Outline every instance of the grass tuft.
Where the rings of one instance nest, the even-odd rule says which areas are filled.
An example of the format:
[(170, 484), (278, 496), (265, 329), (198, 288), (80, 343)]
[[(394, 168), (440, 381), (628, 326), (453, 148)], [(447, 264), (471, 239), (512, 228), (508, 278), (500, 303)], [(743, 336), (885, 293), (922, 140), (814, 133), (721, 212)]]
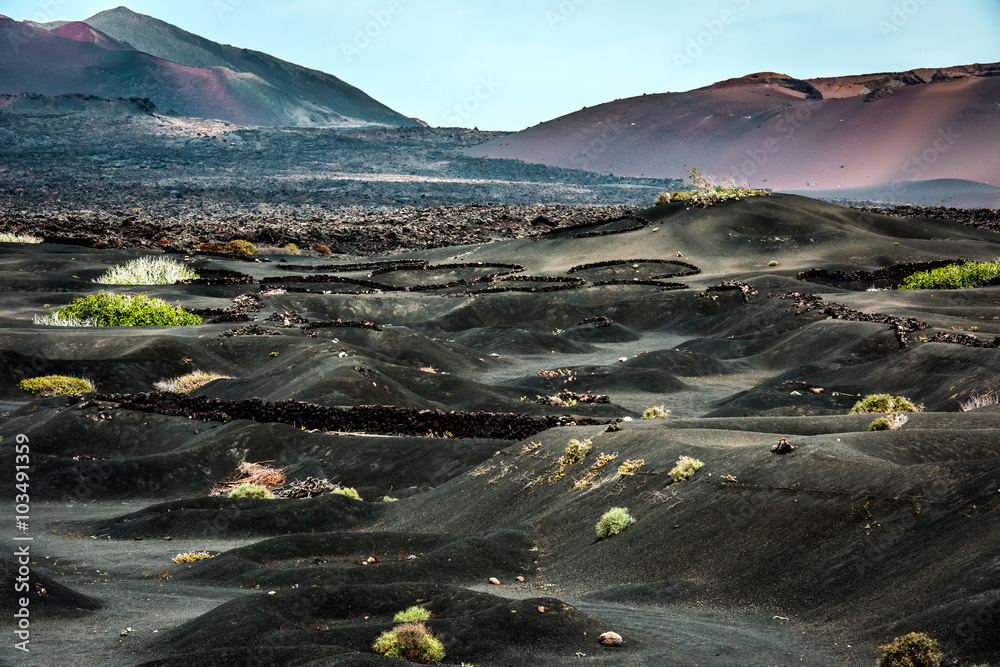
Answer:
[(907, 398), (900, 396), (893, 397), (889, 394), (871, 394), (854, 404), (849, 414), (877, 414), (881, 413), (890, 414), (901, 412), (915, 413), (923, 410), (923, 405), (915, 405)]
[(595, 526), (596, 533), (599, 538), (604, 539), (619, 534), (628, 527), (635, 523), (635, 519), (630, 515), (627, 508), (619, 507), (614, 507), (603, 514)]
[(235, 255), (246, 256), (256, 255), (257, 251), (256, 246), (250, 242), (245, 240), (231, 240), (222, 248), (222, 252)]
[(644, 420), (659, 420), (666, 419), (670, 412), (669, 410), (664, 410), (663, 407), (654, 407), (647, 408), (643, 413), (642, 418)]
[(436, 664), (441, 662), (445, 656), (443, 645), (437, 638), (432, 635), (423, 623), (419, 622), (405, 623), (379, 635), (372, 647), (375, 652), (388, 657), (420, 664)]
[(360, 495), (356, 489), (352, 487), (341, 487), (331, 491), (332, 494), (342, 495), (355, 500), (362, 501), (362, 499)]
[(103, 292), (76, 299), (71, 304), (53, 310), (49, 316), (35, 318), (35, 323), (52, 326), (188, 326), (203, 324), (201, 317), (176, 306), (171, 305), (162, 300), (142, 295), (128, 295)]
[(204, 551), (200, 552), (192, 552), (180, 553), (172, 559), (173, 562), (178, 563), (188, 563), (208, 559), (215, 557), (207, 552)]
[(393, 623), (402, 623), (409, 622), (426, 621), (431, 618), (431, 612), (420, 606), (411, 606), (405, 610), (395, 614), (393, 618)]
[(102, 275), (92, 282), (107, 285), (171, 285), (182, 280), (193, 280), (199, 278), (198, 274), (186, 267), (183, 263), (176, 260), (162, 257), (142, 257), (110, 268)]
[(674, 468), (669, 471), (669, 476), (676, 482), (681, 482), (686, 480), (693, 476), (695, 472), (705, 465), (702, 461), (686, 456), (682, 456), (678, 459)]
[(26, 379), (22, 380), (18, 385), (22, 390), (38, 397), (48, 397), (79, 393), (95, 392), (95, 386), (90, 380), (68, 376), (56, 375), (50, 375)]
[(930, 270), (917, 272), (905, 278), (897, 289), (955, 289), (975, 286), (979, 281), (989, 280), (1000, 277), (1000, 261), (988, 262), (980, 262), (970, 261), (962, 264), (956, 263)]
[(11, 243), (34, 244), (42, 243), (42, 238), (35, 237), (30, 235), (19, 235), (11, 233), (0, 233), (0, 243)]
[(248, 483), (243, 483), (233, 489), (227, 497), (232, 498), (273, 499), (275, 497), (265, 486)]
[(207, 373), (197, 370), (190, 373), (170, 379), (161, 381), (154, 383), (154, 390), (161, 392), (166, 392), (187, 394), (217, 379), (233, 379), (228, 376)]
[(939, 667), (943, 657), (943, 653), (938, 642), (925, 634), (913, 632), (903, 636), (895, 638), (891, 643), (880, 647), (882, 654), (878, 667)]
[(696, 168), (691, 168), (689, 174), (694, 187), (692, 190), (668, 193), (661, 193), (655, 204), (660, 205), (675, 202), (688, 203), (705, 207), (710, 206), (720, 201), (749, 197), (769, 196), (770, 192), (766, 190), (751, 189), (745, 181), (738, 183), (729, 175), (719, 179), (703, 174)]

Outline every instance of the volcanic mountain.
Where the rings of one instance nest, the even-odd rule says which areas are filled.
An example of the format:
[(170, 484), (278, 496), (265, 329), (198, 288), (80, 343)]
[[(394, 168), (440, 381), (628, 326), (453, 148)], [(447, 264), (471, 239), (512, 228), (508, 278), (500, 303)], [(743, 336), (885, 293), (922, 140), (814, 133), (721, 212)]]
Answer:
[(944, 196), (962, 200), (965, 206), (995, 206), (1000, 193), (1000, 106), (1000, 63), (804, 80), (777, 73), (756, 73), (687, 92), (646, 95), (587, 108), (469, 150), (473, 155), (647, 177), (682, 177), (690, 165), (716, 175), (728, 174), (761, 187), (825, 197), (935, 203)]
[(345, 127), (369, 125), (414, 126), (419, 123), (396, 112), (334, 76), (285, 62), (264, 53), (215, 43), (156, 19), (121, 7), (98, 14), (83, 22), (21, 23), (0, 14), (0, 94), (34, 93), (45, 95), (82, 94), (110, 98), (149, 98), (160, 111), (195, 117), (220, 119), (248, 125)]

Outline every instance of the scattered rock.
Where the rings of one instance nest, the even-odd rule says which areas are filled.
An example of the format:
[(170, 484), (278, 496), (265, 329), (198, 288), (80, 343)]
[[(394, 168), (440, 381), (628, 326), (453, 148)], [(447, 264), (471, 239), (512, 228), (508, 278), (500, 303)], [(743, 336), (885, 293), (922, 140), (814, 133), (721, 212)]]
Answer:
[(622, 636), (614, 632), (606, 632), (599, 637), (599, 643), (605, 646), (620, 646), (623, 644), (623, 640)]
[(776, 454), (783, 455), (790, 453), (797, 448), (791, 445), (790, 445), (786, 439), (782, 436), (776, 444), (772, 446), (771, 451)]

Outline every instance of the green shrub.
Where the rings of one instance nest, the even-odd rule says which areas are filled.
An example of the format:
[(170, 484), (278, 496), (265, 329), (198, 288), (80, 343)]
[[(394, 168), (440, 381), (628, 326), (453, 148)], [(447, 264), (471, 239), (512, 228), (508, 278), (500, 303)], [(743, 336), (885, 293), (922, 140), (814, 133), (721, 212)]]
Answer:
[(257, 249), (251, 242), (244, 240), (230, 240), (221, 250), (226, 253), (244, 256), (254, 255), (257, 253)]
[(0, 233), (0, 242), (5, 243), (37, 244), (43, 242), (40, 238), (28, 235), (19, 235), (11, 233)]
[(924, 405), (915, 405), (907, 398), (900, 396), (894, 397), (888, 394), (873, 394), (865, 397), (854, 405), (849, 413), (852, 414), (915, 412), (922, 411)]
[(627, 508), (619, 507), (614, 507), (603, 514), (595, 526), (597, 536), (602, 539), (617, 535), (629, 526), (635, 523), (635, 519), (630, 515)]
[(382, 497), (382, 502), (387, 503), (398, 502), (399, 499), (386, 495)]
[(681, 456), (678, 460), (674, 468), (669, 471), (669, 476), (676, 482), (681, 482), (690, 478), (698, 470), (704, 466), (704, 463), (699, 460), (686, 456)]
[(289, 243), (285, 245), (285, 250), (292, 254), (298, 254), (299, 250), (300, 250), (296, 243)]
[(355, 488), (349, 487), (341, 487), (331, 491), (332, 494), (336, 494), (345, 496), (351, 498), (355, 500), (361, 501), (362, 499), (358, 492)]
[(882, 654), (878, 667), (939, 667), (943, 657), (943, 653), (938, 642), (925, 634), (915, 632), (894, 639), (891, 643), (880, 647)]
[(908, 417), (900, 413), (893, 413), (887, 416), (878, 418), (871, 422), (869, 426), (869, 430), (874, 431), (881, 431), (888, 430), (892, 431), (899, 430), (903, 427), (908, 420)]
[(189, 563), (209, 559), (216, 556), (208, 553), (208, 552), (203, 551), (201, 552), (192, 552), (180, 553), (172, 559), (173, 562), (178, 563)]
[(99, 294), (78, 298), (69, 305), (53, 310), (49, 316), (35, 319), (36, 324), (60, 326), (187, 326), (203, 324), (201, 317), (159, 299), (141, 295), (128, 295), (100, 292)]
[(143, 257), (109, 268), (104, 274), (93, 281), (98, 284), (117, 285), (170, 285), (180, 281), (197, 279), (198, 275), (193, 271), (189, 269), (181, 262), (161, 256), (162, 257)]
[(771, 267), (776, 267), (780, 264), (777, 261), (773, 260), (769, 262), (768, 266)]
[(155, 382), (154, 387), (155, 391), (187, 394), (202, 386), (217, 379), (233, 379), (228, 376), (219, 375), (197, 371), (192, 372), (172, 379)]
[(559, 462), (561, 466), (570, 466), (583, 458), (591, 451), (592, 441), (590, 440), (580, 441), (572, 438), (569, 442)]
[(232, 490), (229, 494), (228, 498), (274, 499), (274, 496), (266, 487), (249, 483), (243, 483)]
[(400, 623), (421, 621), (425, 621), (431, 619), (431, 613), (426, 609), (419, 606), (411, 606), (405, 610), (395, 614), (393, 618), (393, 623)]
[(402, 624), (390, 631), (384, 632), (377, 638), (372, 648), (375, 652), (388, 657), (421, 664), (436, 664), (444, 660), (445, 654), (442, 643), (430, 633), (424, 624), (419, 622)]
[(990, 262), (980, 262), (970, 261), (962, 264), (956, 263), (935, 269), (917, 272), (905, 278), (897, 289), (952, 289), (975, 286), (980, 280), (988, 280), (1000, 276), (1000, 261)]
[(89, 380), (74, 377), (58, 375), (51, 375), (25, 379), (18, 384), (19, 388), (33, 395), (41, 397), (48, 397), (79, 393), (86, 393), (95, 391), (95, 385)]
[(645, 420), (659, 420), (666, 419), (670, 412), (669, 410), (665, 410), (661, 407), (650, 407), (643, 412), (642, 419)]
[(689, 202), (701, 206), (709, 206), (720, 201), (737, 198), (766, 196), (771, 193), (766, 190), (758, 190), (750, 188), (746, 182), (738, 183), (730, 176), (726, 176), (719, 180), (703, 174), (696, 168), (691, 168), (689, 173), (694, 189), (686, 191), (662, 193), (658, 198), (655, 204), (659, 205), (674, 202)]

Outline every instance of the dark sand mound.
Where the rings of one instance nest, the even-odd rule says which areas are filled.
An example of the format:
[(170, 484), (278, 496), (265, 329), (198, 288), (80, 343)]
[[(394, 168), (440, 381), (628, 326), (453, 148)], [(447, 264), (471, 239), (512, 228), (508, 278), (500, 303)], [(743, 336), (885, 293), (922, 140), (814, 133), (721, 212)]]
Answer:
[[(392, 627), (391, 615), (418, 602), (435, 615), (426, 625), (445, 643), (448, 662), (456, 664), (484, 660), (501, 664), (515, 664), (519, 660), (536, 660), (571, 655), (576, 651), (599, 656), (630, 656), (642, 645), (635, 639), (616, 649), (601, 648), (596, 641), (604, 629), (600, 622), (551, 597), (511, 600), (448, 586), (429, 584), (403, 584), (371, 587), (314, 588), (266, 595), (254, 595), (227, 604), (185, 627), (181, 627), (160, 642), (160, 648), (184, 655), (184, 660), (198, 660), (196, 651), (207, 651), (216, 664), (243, 664), (247, 648), (283, 646), (282, 664), (297, 665), (307, 664), (296, 655), (297, 647), (332, 646), (370, 655), (370, 647), (379, 633)], [(334, 662), (325, 664), (384, 664), (380, 662)], [(232, 647), (227, 655), (219, 652), (219, 647)]]
[[(31, 437), (33, 501), (40, 507), (34, 550), (106, 568), (99, 584), (64, 568), (62, 583), (103, 601), (102, 634), (88, 650), (101, 664), (386, 664), (368, 648), (395, 612), (422, 600), (453, 664), (576, 664), (578, 651), (603, 664), (828, 664), (875, 661), (877, 645), (912, 630), (928, 631), (962, 661), (995, 661), (1000, 460), (995, 447), (998, 412), (988, 405), (998, 370), (996, 286), (933, 292), (863, 291), (840, 275), (892, 281), (901, 264), (1000, 255), (1000, 235), (954, 223), (883, 216), (788, 195), (698, 208), (673, 204), (642, 211), (636, 229), (602, 237), (568, 233), (392, 256), (395, 284), (483, 277), (480, 269), (433, 269), (448, 264), (519, 264), (517, 288), (559, 287), (558, 291), (507, 291), (505, 277), (457, 288), (348, 294), (293, 291), (310, 283), (191, 284), (140, 289), (203, 311), (209, 322), (198, 327), (131, 330), (40, 327), (31, 317), (96, 287), (79, 278), (121, 258), (122, 253), (43, 244), (0, 251), (0, 266), (18, 277), (0, 304), (0, 356), (9, 380), (1, 389), (0, 447), (11, 466), (15, 434)], [(243, 460), (283, 466), (289, 483), (315, 477), (357, 488), (364, 502), (337, 496), (259, 501), (204, 497)], [(873, 415), (846, 415), (861, 394), (898, 393), (927, 406), (897, 431), (870, 432)], [(33, 399), (13, 386), (19, 378), (67, 370), (96, 379), (99, 395)], [(270, 254), (263, 263), (200, 256), (203, 265), (260, 278), (328, 274), (274, 269), (275, 264), (318, 266), (316, 258)], [(230, 375), (184, 396), (149, 392), (155, 382), (198, 368)], [(594, 524), (610, 507), (627, 507), (637, 522), (615, 537), (598, 541)], [(646, 281), (677, 260), (691, 264), (683, 290)], [(686, 482), (669, 474), (683, 455), (705, 462)], [(207, 550), (216, 557), (183, 566), (169, 561), (180, 550)], [(597, 646), (595, 634), (609, 629), (626, 637), (617, 653)], [(384, 266), (356, 266), (337, 275), (384, 280)], [(591, 440), (591, 451), (578, 461), (564, 458), (570, 439)], [(663, 405), (667, 420), (639, 421), (643, 409)], [(984, 394), (987, 407), (960, 413), (959, 403)], [(771, 452), (781, 437), (796, 449), (783, 456)], [(814, 268), (838, 279), (798, 279)], [(173, 605), (150, 611), (153, 593)]]
[[(28, 610), (29, 620), (33, 617), (57, 617), (75, 616), (103, 608), (100, 600), (77, 591), (55, 580), (46, 574), (35, 570), (29, 577), (27, 590), (22, 591), (15, 587), (24, 582), (18, 582), (20, 565), (17, 559), (0, 559), (0, 581), (3, 585), (3, 602), (6, 608), (10, 610), (12, 615), (22, 608), (20, 600), (25, 598), (29, 600)], [(18, 544), (19, 549), (24, 544)]]

